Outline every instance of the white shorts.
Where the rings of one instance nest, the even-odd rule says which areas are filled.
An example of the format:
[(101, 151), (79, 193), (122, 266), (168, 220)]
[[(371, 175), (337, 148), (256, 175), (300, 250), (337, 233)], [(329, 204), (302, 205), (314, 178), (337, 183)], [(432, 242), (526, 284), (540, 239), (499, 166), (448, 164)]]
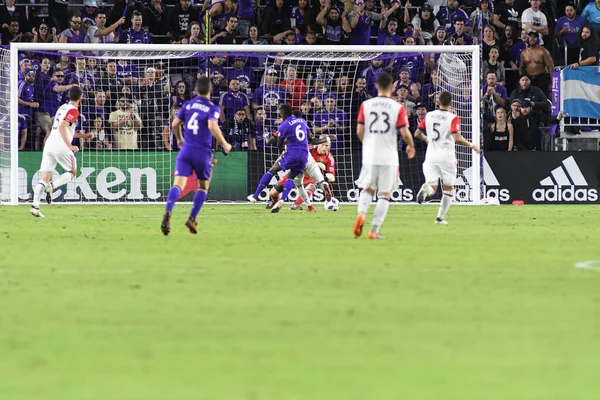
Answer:
[(358, 187), (363, 189), (370, 188), (374, 190), (376, 189), (380, 192), (388, 193), (399, 187), (399, 167), (394, 165), (363, 165), (359, 177), (355, 182)]
[(56, 153), (48, 152), (44, 151), (43, 153), (40, 170), (43, 172), (50, 172), (55, 170), (57, 162), (65, 171), (72, 171), (76, 170), (77, 166), (77, 162), (73, 152), (72, 151), (65, 153)]
[(324, 179), (322, 171), (310, 153), (309, 157), (304, 170), (304, 175), (313, 180), (317, 183), (324, 181)]
[(426, 183), (430, 185), (438, 185), (438, 181), (441, 180), (443, 185), (454, 185), (457, 172), (457, 165), (456, 160), (449, 160), (445, 161), (425, 161), (423, 164), (423, 171)]

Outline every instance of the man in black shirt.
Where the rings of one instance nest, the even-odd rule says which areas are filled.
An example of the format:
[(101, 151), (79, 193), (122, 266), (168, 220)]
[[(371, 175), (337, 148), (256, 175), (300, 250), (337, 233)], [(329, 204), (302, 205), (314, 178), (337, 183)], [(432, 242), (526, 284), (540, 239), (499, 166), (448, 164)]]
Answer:
[(236, 34), (238, 22), (237, 16), (230, 16), (225, 28), (225, 29), (210, 39), (210, 44), (236, 44)]

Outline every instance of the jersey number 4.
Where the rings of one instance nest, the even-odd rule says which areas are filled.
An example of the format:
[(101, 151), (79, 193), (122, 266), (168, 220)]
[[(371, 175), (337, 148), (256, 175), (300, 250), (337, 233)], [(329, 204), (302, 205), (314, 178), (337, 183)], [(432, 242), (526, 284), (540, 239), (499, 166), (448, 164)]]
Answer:
[(196, 113), (193, 113), (190, 119), (187, 123), (186, 127), (188, 131), (192, 131), (194, 136), (198, 134), (199, 126), (199, 124), (197, 119), (198, 113), (194, 112)]
[[(384, 134), (389, 132), (391, 127), (389, 122), (390, 116), (387, 112), (376, 113), (378, 112), (371, 111), (369, 115), (373, 118), (369, 127), (369, 132), (373, 134)], [(382, 124), (384, 125), (383, 129), (380, 129)], [(378, 123), (378, 122), (382, 118), (382, 121)], [(380, 117), (381, 113), (381, 118)]]

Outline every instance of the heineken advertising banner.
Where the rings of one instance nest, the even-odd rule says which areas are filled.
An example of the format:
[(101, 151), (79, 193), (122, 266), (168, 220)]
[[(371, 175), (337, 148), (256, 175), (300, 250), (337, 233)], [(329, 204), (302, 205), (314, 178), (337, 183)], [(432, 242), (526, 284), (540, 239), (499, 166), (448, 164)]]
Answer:
[[(53, 197), (57, 201), (113, 201), (164, 202), (173, 181), (177, 152), (88, 152), (76, 153), (78, 172), (75, 180), (56, 190)], [(247, 154), (243, 152), (235, 152), (225, 156), (219, 154), (214, 158), (213, 177), (210, 188), (209, 199), (238, 201), (245, 200), (247, 193)], [(19, 152), (19, 201), (30, 201), (33, 197), (33, 188), (39, 180), (39, 170), (42, 152)], [(182, 201), (191, 200), (197, 188), (197, 179), (190, 179), (182, 192)]]

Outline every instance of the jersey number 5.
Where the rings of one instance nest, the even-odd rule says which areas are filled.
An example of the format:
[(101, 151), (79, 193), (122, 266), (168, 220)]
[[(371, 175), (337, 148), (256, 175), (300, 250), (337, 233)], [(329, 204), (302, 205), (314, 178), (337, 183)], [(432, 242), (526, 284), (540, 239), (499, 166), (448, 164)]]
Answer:
[(199, 126), (197, 119), (198, 113), (194, 112), (196, 113), (193, 113), (190, 119), (187, 123), (186, 127), (188, 131), (192, 131), (194, 136), (198, 134)]
[(383, 124), (385, 125), (384, 129), (379, 129), (373, 125), (377, 124), (379, 126), (377, 123), (381, 116), (376, 112), (372, 111), (371, 110), (370, 115), (373, 119), (369, 127), (369, 132), (375, 134), (384, 134), (390, 131), (390, 125), (389, 121), (390, 117), (387, 112), (380, 112), (383, 120)]
[(437, 141), (440, 137), (440, 133), (438, 129), (438, 128), (440, 125), (440, 123), (433, 123), (433, 130), (435, 134), (435, 137), (432, 138), (433, 141)]

